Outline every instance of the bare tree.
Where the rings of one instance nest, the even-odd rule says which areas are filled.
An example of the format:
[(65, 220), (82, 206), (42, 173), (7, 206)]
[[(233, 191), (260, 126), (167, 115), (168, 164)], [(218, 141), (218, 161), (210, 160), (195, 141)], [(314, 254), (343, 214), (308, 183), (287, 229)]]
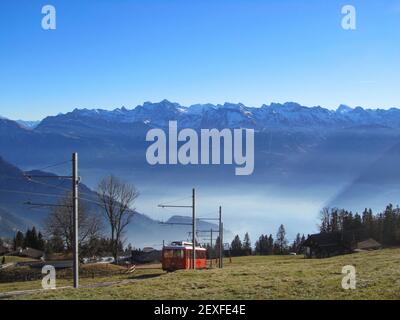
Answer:
[[(73, 244), (74, 234), (73, 219), (72, 198), (70, 194), (68, 194), (60, 200), (57, 207), (55, 207), (49, 215), (45, 223), (45, 229), (47, 236), (51, 237), (55, 236), (59, 237), (63, 240), (65, 248), (69, 251), (72, 250)], [(85, 205), (80, 202), (79, 207), (78, 223), (79, 227), (79, 245), (82, 246), (92, 239), (100, 236), (100, 234), (102, 227), (101, 219), (95, 215), (90, 213)]]
[(321, 233), (325, 233), (330, 232), (331, 225), (331, 209), (328, 207), (323, 207), (319, 214), (320, 222), (321, 220), (319, 227)]
[(125, 227), (131, 222), (135, 208), (132, 207), (139, 194), (138, 190), (132, 185), (123, 182), (111, 175), (109, 177), (103, 178), (98, 187), (98, 195), (108, 221), (110, 226), (111, 235), (112, 251), (115, 261), (118, 262), (118, 244), (122, 241), (122, 237)]

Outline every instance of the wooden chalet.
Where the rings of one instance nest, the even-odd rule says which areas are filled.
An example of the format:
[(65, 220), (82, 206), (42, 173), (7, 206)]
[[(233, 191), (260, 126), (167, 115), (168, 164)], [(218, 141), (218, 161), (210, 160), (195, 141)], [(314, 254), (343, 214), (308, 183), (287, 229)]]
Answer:
[(325, 258), (337, 255), (341, 255), (345, 254), (352, 253), (356, 246), (356, 243), (351, 235), (347, 235), (340, 232), (336, 232), (332, 233), (322, 233), (310, 235), (308, 237), (302, 245), (304, 249), (304, 253), (306, 258)]

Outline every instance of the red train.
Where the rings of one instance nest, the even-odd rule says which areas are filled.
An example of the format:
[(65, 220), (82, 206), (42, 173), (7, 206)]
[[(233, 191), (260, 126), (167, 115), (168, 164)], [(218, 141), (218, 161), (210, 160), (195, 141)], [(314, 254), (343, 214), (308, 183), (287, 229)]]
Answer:
[[(162, 269), (168, 271), (173, 271), (181, 269), (192, 269), (192, 249), (193, 251), (192, 243), (188, 242), (172, 242), (171, 245), (163, 247), (162, 256)], [(206, 269), (206, 248), (196, 247), (195, 250), (196, 250), (195, 269)]]

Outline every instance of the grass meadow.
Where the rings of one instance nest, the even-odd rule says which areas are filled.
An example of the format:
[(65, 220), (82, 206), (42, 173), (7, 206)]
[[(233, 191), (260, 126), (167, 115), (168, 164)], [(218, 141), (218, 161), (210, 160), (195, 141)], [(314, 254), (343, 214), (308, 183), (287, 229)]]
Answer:
[[(221, 299), (231, 299), (235, 300), (248, 299), (400, 299), (400, 249), (386, 249), (377, 251), (365, 252), (325, 259), (305, 259), (301, 256), (254, 256), (233, 258), (231, 263), (227, 258), (223, 269), (216, 269), (179, 271), (168, 273), (163, 271), (156, 265), (149, 268), (139, 268), (132, 274), (122, 274), (81, 279), (82, 288), (77, 289), (69, 288), (59, 288), (71, 285), (71, 280), (63, 279), (56, 281), (59, 289), (33, 292), (21, 295), (2, 297), (9, 299), (154, 299), (158, 300), (171, 299), (202, 299), (206, 300)], [(41, 289), (41, 281), (25, 281), (27, 282), (4, 283), (0, 284), (0, 293), (19, 290)], [(356, 269), (356, 290), (344, 290), (341, 285), (343, 276), (341, 268), (346, 265), (353, 265)]]

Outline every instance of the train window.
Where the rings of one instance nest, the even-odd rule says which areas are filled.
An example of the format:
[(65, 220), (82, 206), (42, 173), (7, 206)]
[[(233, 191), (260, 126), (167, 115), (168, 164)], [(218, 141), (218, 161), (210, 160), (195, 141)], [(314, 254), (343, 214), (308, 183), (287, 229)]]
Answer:
[(196, 251), (196, 254), (199, 259), (204, 259), (205, 257), (205, 251)]
[(182, 258), (184, 257), (184, 253), (183, 250), (179, 250), (172, 249), (168, 250), (164, 250), (164, 258)]
[(174, 257), (178, 258), (182, 258), (184, 257), (184, 253), (183, 250), (174, 250)]
[(173, 250), (164, 250), (164, 258), (172, 258), (173, 256)]

